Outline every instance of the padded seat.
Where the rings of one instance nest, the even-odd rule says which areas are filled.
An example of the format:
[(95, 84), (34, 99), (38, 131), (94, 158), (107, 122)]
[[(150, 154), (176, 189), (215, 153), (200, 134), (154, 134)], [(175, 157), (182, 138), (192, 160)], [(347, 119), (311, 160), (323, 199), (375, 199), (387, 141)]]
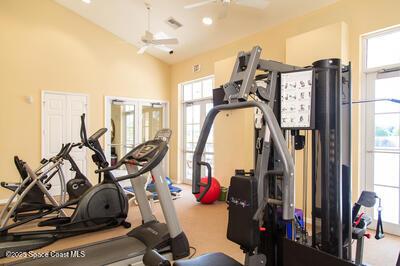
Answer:
[(232, 258), (228, 256), (223, 253), (217, 252), (219, 253), (211, 253), (205, 254), (195, 258), (188, 260), (181, 260), (174, 262), (174, 266), (225, 266), (241, 266), (243, 265)]

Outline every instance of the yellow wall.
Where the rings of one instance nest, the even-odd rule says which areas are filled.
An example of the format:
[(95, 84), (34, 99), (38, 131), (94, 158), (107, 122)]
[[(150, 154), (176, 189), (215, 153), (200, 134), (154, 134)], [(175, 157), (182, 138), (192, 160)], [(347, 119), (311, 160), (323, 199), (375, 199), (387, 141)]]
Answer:
[[(262, 58), (266, 58), (285, 62), (286, 39), (327, 25), (343, 22), (348, 25), (348, 37), (349, 45), (348, 56), (353, 66), (353, 99), (360, 98), (360, 78), (361, 45), (360, 37), (364, 34), (395, 25), (400, 24), (400, 17), (397, 12), (400, 8), (400, 0), (384, 0), (380, 1), (370, 0), (341, 0), (336, 3), (303, 16), (293, 19), (271, 28), (261, 30), (257, 33), (230, 44), (197, 56), (172, 66), (171, 81), (171, 126), (175, 133), (172, 141), (171, 175), (181, 178), (180, 167), (176, 159), (179, 153), (178, 141), (182, 134), (178, 123), (180, 115), (180, 101), (178, 89), (178, 83), (213, 74), (215, 62), (234, 56), (241, 50), (249, 50), (253, 46), (259, 44), (263, 49)], [(359, 137), (360, 131), (359, 122), (359, 107), (353, 107), (353, 190), (357, 191), (359, 187)], [(201, 72), (192, 73), (191, 68), (193, 64), (201, 64)], [(216, 165), (217, 169), (224, 165)]]
[(347, 24), (343, 22), (332, 24), (315, 29), (286, 39), (286, 47), (285, 62), (293, 65), (304, 66), (323, 58), (342, 58), (343, 63), (347, 63), (349, 46), (348, 39), (348, 28)]
[[(0, 0), (0, 7), (0, 171), (0, 179), (7, 181), (16, 181), (17, 175), (12, 159), (17, 154), (26, 161), (37, 165), (41, 156), (41, 90), (48, 90), (87, 93), (89, 97), (89, 131), (93, 132), (104, 125), (104, 96), (108, 95), (169, 100), (170, 76), (170, 66), (148, 55), (137, 55), (134, 47), (123, 42), (117, 37), (50, 0)], [(33, 96), (34, 104), (28, 104), (25, 100), (24, 96)], [(1, 188), (0, 199), (5, 198), (5, 191)]]

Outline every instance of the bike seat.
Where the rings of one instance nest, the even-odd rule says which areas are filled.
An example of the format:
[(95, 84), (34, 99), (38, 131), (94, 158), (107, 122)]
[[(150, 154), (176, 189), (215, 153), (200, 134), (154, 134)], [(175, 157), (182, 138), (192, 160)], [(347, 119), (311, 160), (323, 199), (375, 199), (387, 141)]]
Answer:
[(241, 266), (243, 265), (232, 258), (223, 253), (219, 252), (216, 253), (211, 253), (205, 254), (195, 258), (188, 260), (179, 260), (174, 263), (174, 266), (207, 266), (211, 265), (216, 266)]

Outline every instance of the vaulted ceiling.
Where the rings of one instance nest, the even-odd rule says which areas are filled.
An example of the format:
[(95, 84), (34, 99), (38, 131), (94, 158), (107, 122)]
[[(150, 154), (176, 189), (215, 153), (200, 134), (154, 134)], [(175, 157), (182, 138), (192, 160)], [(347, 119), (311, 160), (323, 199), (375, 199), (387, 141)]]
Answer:
[[(169, 36), (179, 38), (179, 44), (172, 46), (174, 53), (170, 54), (152, 47), (146, 52), (168, 63), (175, 63), (212, 49), (219, 47), (289, 19), (300, 16), (335, 2), (337, 0), (271, 0), (266, 9), (256, 9), (237, 5), (234, 3), (230, 5), (224, 18), (220, 18), (224, 11), (224, 5), (213, 3), (194, 9), (183, 9), (185, 5), (198, 2), (201, 0), (145, 0), (151, 5), (150, 28), (152, 33), (163, 32)], [(142, 45), (140, 40), (147, 27), (147, 12), (144, 0), (87, 0), (89, 4), (81, 0), (53, 0), (63, 6), (75, 12), (88, 20), (109, 31), (125, 41), (137, 47)], [(171, 16), (183, 25), (180, 29), (174, 29), (165, 22)], [(214, 22), (211, 26), (207, 26), (202, 23), (202, 18), (206, 16), (212, 18)]]

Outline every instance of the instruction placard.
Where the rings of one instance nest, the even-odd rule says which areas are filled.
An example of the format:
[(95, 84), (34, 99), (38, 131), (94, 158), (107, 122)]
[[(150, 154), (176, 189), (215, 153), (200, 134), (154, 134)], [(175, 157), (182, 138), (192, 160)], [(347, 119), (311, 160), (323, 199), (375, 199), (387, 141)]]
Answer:
[(281, 127), (291, 129), (308, 129), (313, 127), (314, 123), (312, 114), (313, 106), (313, 69), (308, 70), (304, 70), (282, 73), (281, 76)]

